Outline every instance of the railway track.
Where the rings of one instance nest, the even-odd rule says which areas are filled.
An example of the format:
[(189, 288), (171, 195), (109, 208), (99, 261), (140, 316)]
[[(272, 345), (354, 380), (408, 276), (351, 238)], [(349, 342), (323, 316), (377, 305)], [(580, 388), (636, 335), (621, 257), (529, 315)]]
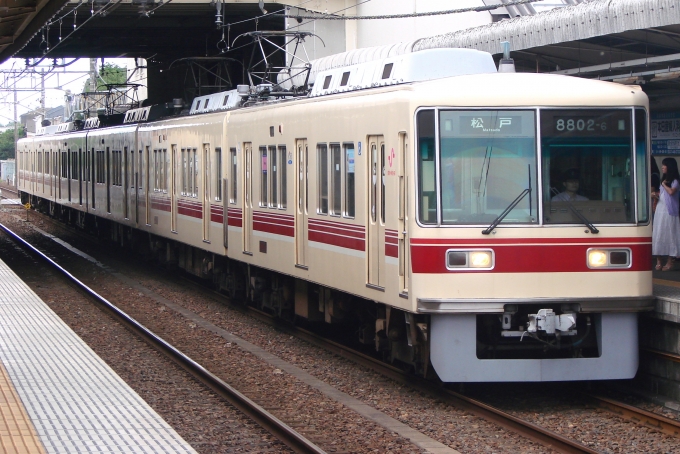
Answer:
[[(252, 316), (308, 342), (353, 362), (369, 368), (395, 381), (412, 387), (421, 392), (429, 394), (447, 402), (457, 408), (462, 409), (504, 428), (559, 452), (568, 453), (600, 453), (595, 450), (539, 426), (523, 420), (484, 403), (447, 389), (435, 385), (431, 382), (409, 374), (397, 368), (338, 343), (301, 328), (282, 323), (270, 315), (250, 307), (244, 309)], [(207, 289), (190, 280), (185, 279), (186, 284), (192, 286), (195, 291), (208, 292), (214, 298), (218, 298), (228, 304), (228, 298), (221, 294)], [(55, 221), (54, 225), (64, 227)], [(52, 223), (52, 218), (46, 218)]]
[(313, 453), (320, 454), (325, 452), (319, 447), (240, 392), (214, 375), (170, 344), (149, 330), (97, 293), (84, 284), (74, 276), (40, 251), (4, 225), (0, 223), (0, 229), (23, 248), (39, 258), (67, 279), (81, 291), (112, 315), (121, 323), (175, 363), (188, 372), (208, 388), (226, 400), (294, 451), (298, 453)]
[[(505, 428), (560, 452), (585, 452), (594, 453), (598, 451), (543, 428), (535, 424), (528, 422), (476, 400), (409, 375), (398, 369), (335, 342), (323, 338), (305, 330), (285, 325), (263, 313), (249, 308), (251, 314), (276, 326), (280, 330), (284, 330), (326, 350), (369, 368), (400, 383), (405, 384), (419, 391), (427, 393), (445, 401), (458, 408), (463, 409)], [(608, 402), (600, 400), (598, 406), (626, 419), (669, 435), (678, 436), (677, 427), (660, 420), (668, 419), (650, 412), (642, 417), (642, 413), (635, 413), (635, 407), (629, 407), (624, 413), (619, 406), (615, 407), (616, 402), (608, 398)], [(227, 298), (187, 280), (196, 290), (211, 293), (212, 297), (227, 301)], [(58, 222), (54, 224), (63, 227)]]

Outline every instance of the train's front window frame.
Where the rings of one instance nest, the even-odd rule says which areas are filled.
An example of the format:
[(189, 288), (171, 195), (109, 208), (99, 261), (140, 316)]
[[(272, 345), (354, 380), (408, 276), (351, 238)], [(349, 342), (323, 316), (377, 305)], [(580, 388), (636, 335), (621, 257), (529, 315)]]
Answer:
[(536, 225), (538, 221), (538, 166), (536, 109), (509, 109), (505, 108), (465, 109), (440, 108), (419, 110), (416, 117), (417, 134), (418, 220), (422, 225), (453, 226), (487, 226), (493, 222), (522, 194), (526, 195), (501, 221), (501, 225)]
[(622, 224), (634, 224), (637, 218), (636, 207), (638, 201), (636, 178), (636, 150), (634, 139), (633, 109), (612, 107), (600, 108), (541, 108), (540, 121), (542, 184), (542, 225), (581, 225), (586, 222), (597, 225)]

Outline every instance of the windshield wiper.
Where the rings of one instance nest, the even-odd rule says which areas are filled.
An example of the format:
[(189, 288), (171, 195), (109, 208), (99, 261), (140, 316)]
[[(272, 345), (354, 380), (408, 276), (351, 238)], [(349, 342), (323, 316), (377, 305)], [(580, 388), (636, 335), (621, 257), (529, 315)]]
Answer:
[[(599, 230), (580, 212), (576, 209), (576, 207), (567, 199), (559, 201), (562, 202), (566, 202), (568, 206), (571, 210), (579, 219), (586, 226), (587, 226), (591, 233), (595, 234), (599, 233)], [(552, 193), (557, 194), (556, 189)]]
[(498, 216), (488, 228), (482, 231), (482, 234), (489, 235), (497, 226), (514, 208), (525, 196), (531, 192), (531, 187), (523, 190), (517, 198)]

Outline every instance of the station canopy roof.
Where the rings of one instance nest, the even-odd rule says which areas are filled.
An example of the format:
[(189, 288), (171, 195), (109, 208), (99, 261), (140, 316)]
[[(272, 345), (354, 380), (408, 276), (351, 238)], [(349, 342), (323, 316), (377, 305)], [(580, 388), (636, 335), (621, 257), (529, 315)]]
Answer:
[(498, 60), (502, 55), (502, 41), (509, 41), (512, 55), (518, 72), (545, 72), (642, 85), (656, 109), (680, 109), (680, 4), (675, 0), (587, 0), (580, 3), (533, 15), (523, 15), (474, 28), (390, 45), (359, 49), (323, 58), (314, 62), (313, 72), (360, 63), (364, 61), (427, 49), (449, 47), (471, 48), (492, 53)]
[[(355, 63), (362, 59), (439, 47), (462, 47), (487, 51), (500, 58), (502, 41), (509, 41), (518, 71), (558, 73), (642, 85), (656, 108), (678, 109), (680, 97), (680, 3), (676, 0), (564, 0), (571, 5), (544, 12), (504, 19), (488, 25), (388, 46), (357, 50), (317, 61), (315, 70)], [(97, 0), (76, 2), (60, 0), (0, 0), (0, 62), (12, 56), (38, 58), (43, 56), (46, 48), (44, 24), (51, 18), (54, 24), (47, 35), (51, 47), (48, 57), (135, 57), (148, 58), (164, 56), (166, 61), (193, 56), (215, 55), (214, 43), (218, 42), (222, 32), (216, 28), (216, 5), (207, 1), (165, 1), (162, 5), (156, 0)], [(270, 11), (283, 8), (281, 3), (263, 4), (251, 1), (226, 2), (224, 23), (233, 23), (261, 15), (261, 6)], [(281, 16), (269, 16), (258, 21), (257, 28), (274, 30), (284, 28)], [(73, 29), (74, 14), (68, 14), (78, 3), (77, 33), (60, 43), (58, 37)], [(243, 32), (252, 31), (253, 23), (230, 29), (231, 39)], [(91, 17), (91, 9), (103, 12)], [(57, 29), (58, 17), (64, 17)]]

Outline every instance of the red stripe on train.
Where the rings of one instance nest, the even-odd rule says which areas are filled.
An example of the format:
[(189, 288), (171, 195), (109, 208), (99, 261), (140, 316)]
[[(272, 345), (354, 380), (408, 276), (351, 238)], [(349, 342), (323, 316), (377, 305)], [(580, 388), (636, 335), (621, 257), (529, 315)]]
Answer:
[[(610, 239), (594, 244), (562, 245), (551, 244), (537, 245), (516, 245), (484, 244), (493, 250), (495, 255), (495, 263), (493, 271), (484, 270), (479, 272), (506, 273), (535, 273), (558, 272), (588, 272), (597, 271), (587, 267), (586, 259), (587, 249), (594, 247), (601, 247), (606, 243), (606, 247), (623, 247), (630, 248), (632, 253), (632, 264), (630, 268), (620, 269), (615, 271), (651, 271), (651, 243), (635, 244), (620, 242), (616, 239)], [(453, 244), (430, 246), (420, 246), (411, 244), (411, 265), (414, 273), (452, 273), (457, 271), (446, 270), (446, 250), (460, 248), (463, 244)], [(642, 239), (635, 239), (638, 243)], [(610, 269), (601, 271), (613, 271)]]
[(242, 227), (242, 210), (239, 208), (228, 208), (228, 225), (236, 227)]
[(253, 230), (279, 235), (293, 237), (294, 235), (294, 220), (292, 215), (267, 212), (253, 212)]
[(504, 239), (467, 239), (435, 238), (431, 239), (425, 238), (414, 238), (410, 240), (410, 245), (436, 245), (441, 244), (454, 246), (471, 245), (480, 245), (489, 246), (509, 244), (580, 244), (585, 243), (595, 245), (630, 243), (651, 243), (651, 237), (638, 237), (604, 238), (591, 237), (582, 239), (574, 238), (526, 238)]

